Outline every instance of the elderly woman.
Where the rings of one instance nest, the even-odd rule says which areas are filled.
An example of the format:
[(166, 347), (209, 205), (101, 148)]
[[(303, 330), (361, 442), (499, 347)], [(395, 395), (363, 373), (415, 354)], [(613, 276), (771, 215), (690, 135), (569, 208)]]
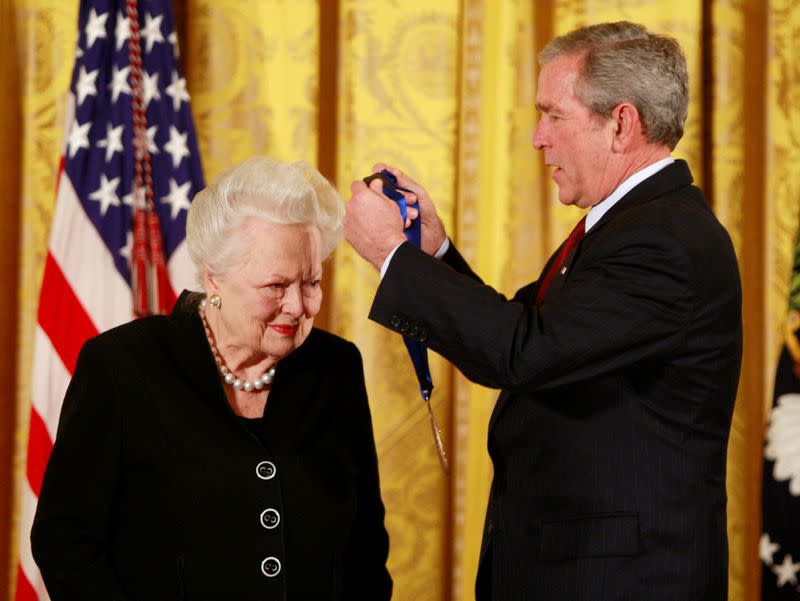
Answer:
[(65, 399), (57, 436), (44, 479), (32, 534), (33, 551), (52, 600), (277, 600), (390, 599), (392, 584), (385, 566), (388, 550), (372, 429), (360, 354), (353, 344), (311, 326), (322, 301), (322, 263), (340, 241), (343, 206), (335, 191), (317, 171), (305, 164), (284, 164), (265, 158), (253, 158), (221, 175), (195, 198), (188, 216), (187, 243), (205, 294), (184, 292), (170, 316), (143, 318), (109, 331), (85, 343)]

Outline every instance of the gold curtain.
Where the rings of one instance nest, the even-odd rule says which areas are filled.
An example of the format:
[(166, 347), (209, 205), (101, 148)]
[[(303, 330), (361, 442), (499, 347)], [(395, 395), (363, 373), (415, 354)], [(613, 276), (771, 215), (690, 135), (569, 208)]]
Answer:
[[(10, 243), (4, 236), (3, 251), (4, 262), (2, 276), (15, 293), (9, 306), (3, 309), (2, 351), (7, 359), (8, 379), (3, 383), (16, 388), (4, 398), (17, 400), (0, 418), (0, 439), (13, 443), (14, 455), (0, 455), (0, 461), (12, 467), (13, 478), (0, 484), (0, 490), (14, 492), (10, 514), (0, 515), (1, 533), (8, 536), (0, 553), (7, 576), (0, 580), (0, 599), (14, 592), (19, 540), (17, 525), (24, 473), (30, 403), (31, 364), (38, 297), (54, 203), (56, 178), (61, 150), (66, 99), (75, 53), (78, 4), (53, 0), (1, 0), (0, 27), (3, 31), (0, 79), (0, 111), (3, 121), (3, 131), (12, 135), (1, 137), (3, 190), (7, 197), (3, 229), (11, 231)], [(16, 262), (14, 266), (5, 264), (6, 260)]]
[[(536, 118), (534, 109), (537, 52), (551, 37), (588, 22), (629, 19), (678, 38), (688, 56), (692, 99), (686, 134), (675, 155), (685, 158), (733, 238), (744, 278), (745, 357), (730, 443), (728, 469), (731, 600), (758, 600), (760, 566), (757, 550), (763, 424), (786, 307), (794, 239), (800, 213), (800, 49), (800, 7), (792, 0), (689, 0), (677, 6), (672, 0), (461, 0), (385, 2), (368, 0), (188, 0), (175, 3), (182, 63), (187, 76), (206, 178), (256, 152), (317, 164), (347, 198), (350, 180), (367, 175), (377, 160), (395, 163), (427, 186), (455, 242), (487, 282), (507, 294), (536, 277), (548, 255), (577, 220), (577, 211), (560, 207), (548, 174), (530, 143)], [(438, 356), (432, 356), (433, 406), (443, 427), (452, 467), (449, 477), (439, 468), (413, 371), (398, 338), (365, 319), (379, 278), (343, 244), (326, 267), (326, 306), (321, 325), (357, 342), (364, 356), (391, 540), (390, 562), (397, 600), (464, 601), (471, 599), (491, 470), (486, 449), (486, 427), (496, 393), (469, 383)], [(0, 484), (0, 558), (8, 576), (0, 578), (0, 599), (12, 598), (16, 574), (18, 494), (24, 473), (33, 332), (63, 130), (64, 102), (74, 56), (77, 4), (55, 0), (0, 0), (0, 104), (4, 135), (0, 140), (0, 185), (9, 198), (0, 225), (2, 273), (15, 289), (15, 302), (0, 305), (6, 363), (0, 376), (9, 398), (0, 411)]]

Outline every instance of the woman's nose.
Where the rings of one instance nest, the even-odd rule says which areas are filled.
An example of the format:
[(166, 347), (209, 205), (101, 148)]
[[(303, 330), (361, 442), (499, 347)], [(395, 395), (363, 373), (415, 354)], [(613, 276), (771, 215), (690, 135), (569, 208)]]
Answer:
[(287, 287), (284, 292), (282, 307), (283, 313), (294, 317), (298, 317), (303, 314), (303, 299), (300, 285), (295, 284)]

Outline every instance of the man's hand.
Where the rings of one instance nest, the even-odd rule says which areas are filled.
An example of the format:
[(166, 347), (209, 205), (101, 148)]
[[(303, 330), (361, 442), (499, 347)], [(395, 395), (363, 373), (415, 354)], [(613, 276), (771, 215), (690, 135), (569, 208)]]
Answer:
[(403, 233), (404, 225), (397, 204), (382, 194), (382, 180), (376, 179), (371, 182), (369, 187), (361, 180), (354, 181), (351, 185), (352, 196), (346, 207), (344, 221), (344, 236), (361, 257), (380, 269), (390, 252), (407, 239)]
[(424, 188), (400, 170), (382, 163), (373, 166), (373, 173), (386, 169), (396, 177), (399, 186), (413, 192), (411, 193), (403, 192), (406, 199), (408, 217), (415, 220), (421, 212), (421, 228), (422, 250), (430, 255), (434, 255), (442, 245), (446, 237), (445, 229), (427, 192)]

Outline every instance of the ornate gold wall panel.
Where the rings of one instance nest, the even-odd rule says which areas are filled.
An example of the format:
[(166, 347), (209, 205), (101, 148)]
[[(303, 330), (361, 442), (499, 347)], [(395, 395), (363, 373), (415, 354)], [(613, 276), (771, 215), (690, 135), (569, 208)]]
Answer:
[[(385, 2), (342, 0), (340, 6), (339, 118), (337, 183), (345, 195), (352, 180), (369, 174), (374, 162), (383, 161), (401, 168), (426, 186), (447, 225), (452, 224), (455, 204), (455, 171), (459, 2), (455, 0), (434, 3), (416, 0), (394, 4), (388, 12)], [(379, 276), (346, 246), (340, 248), (335, 259), (336, 280), (331, 315), (334, 330), (357, 342), (363, 354), (379, 454), (384, 501), (391, 540), (389, 566), (395, 582), (397, 599), (437, 600), (445, 597), (450, 483), (438, 466), (425, 411), (418, 394), (415, 375), (401, 338), (366, 320)], [(431, 365), (434, 384), (433, 403), (449, 446), (453, 436), (450, 426), (450, 368), (435, 355)]]

